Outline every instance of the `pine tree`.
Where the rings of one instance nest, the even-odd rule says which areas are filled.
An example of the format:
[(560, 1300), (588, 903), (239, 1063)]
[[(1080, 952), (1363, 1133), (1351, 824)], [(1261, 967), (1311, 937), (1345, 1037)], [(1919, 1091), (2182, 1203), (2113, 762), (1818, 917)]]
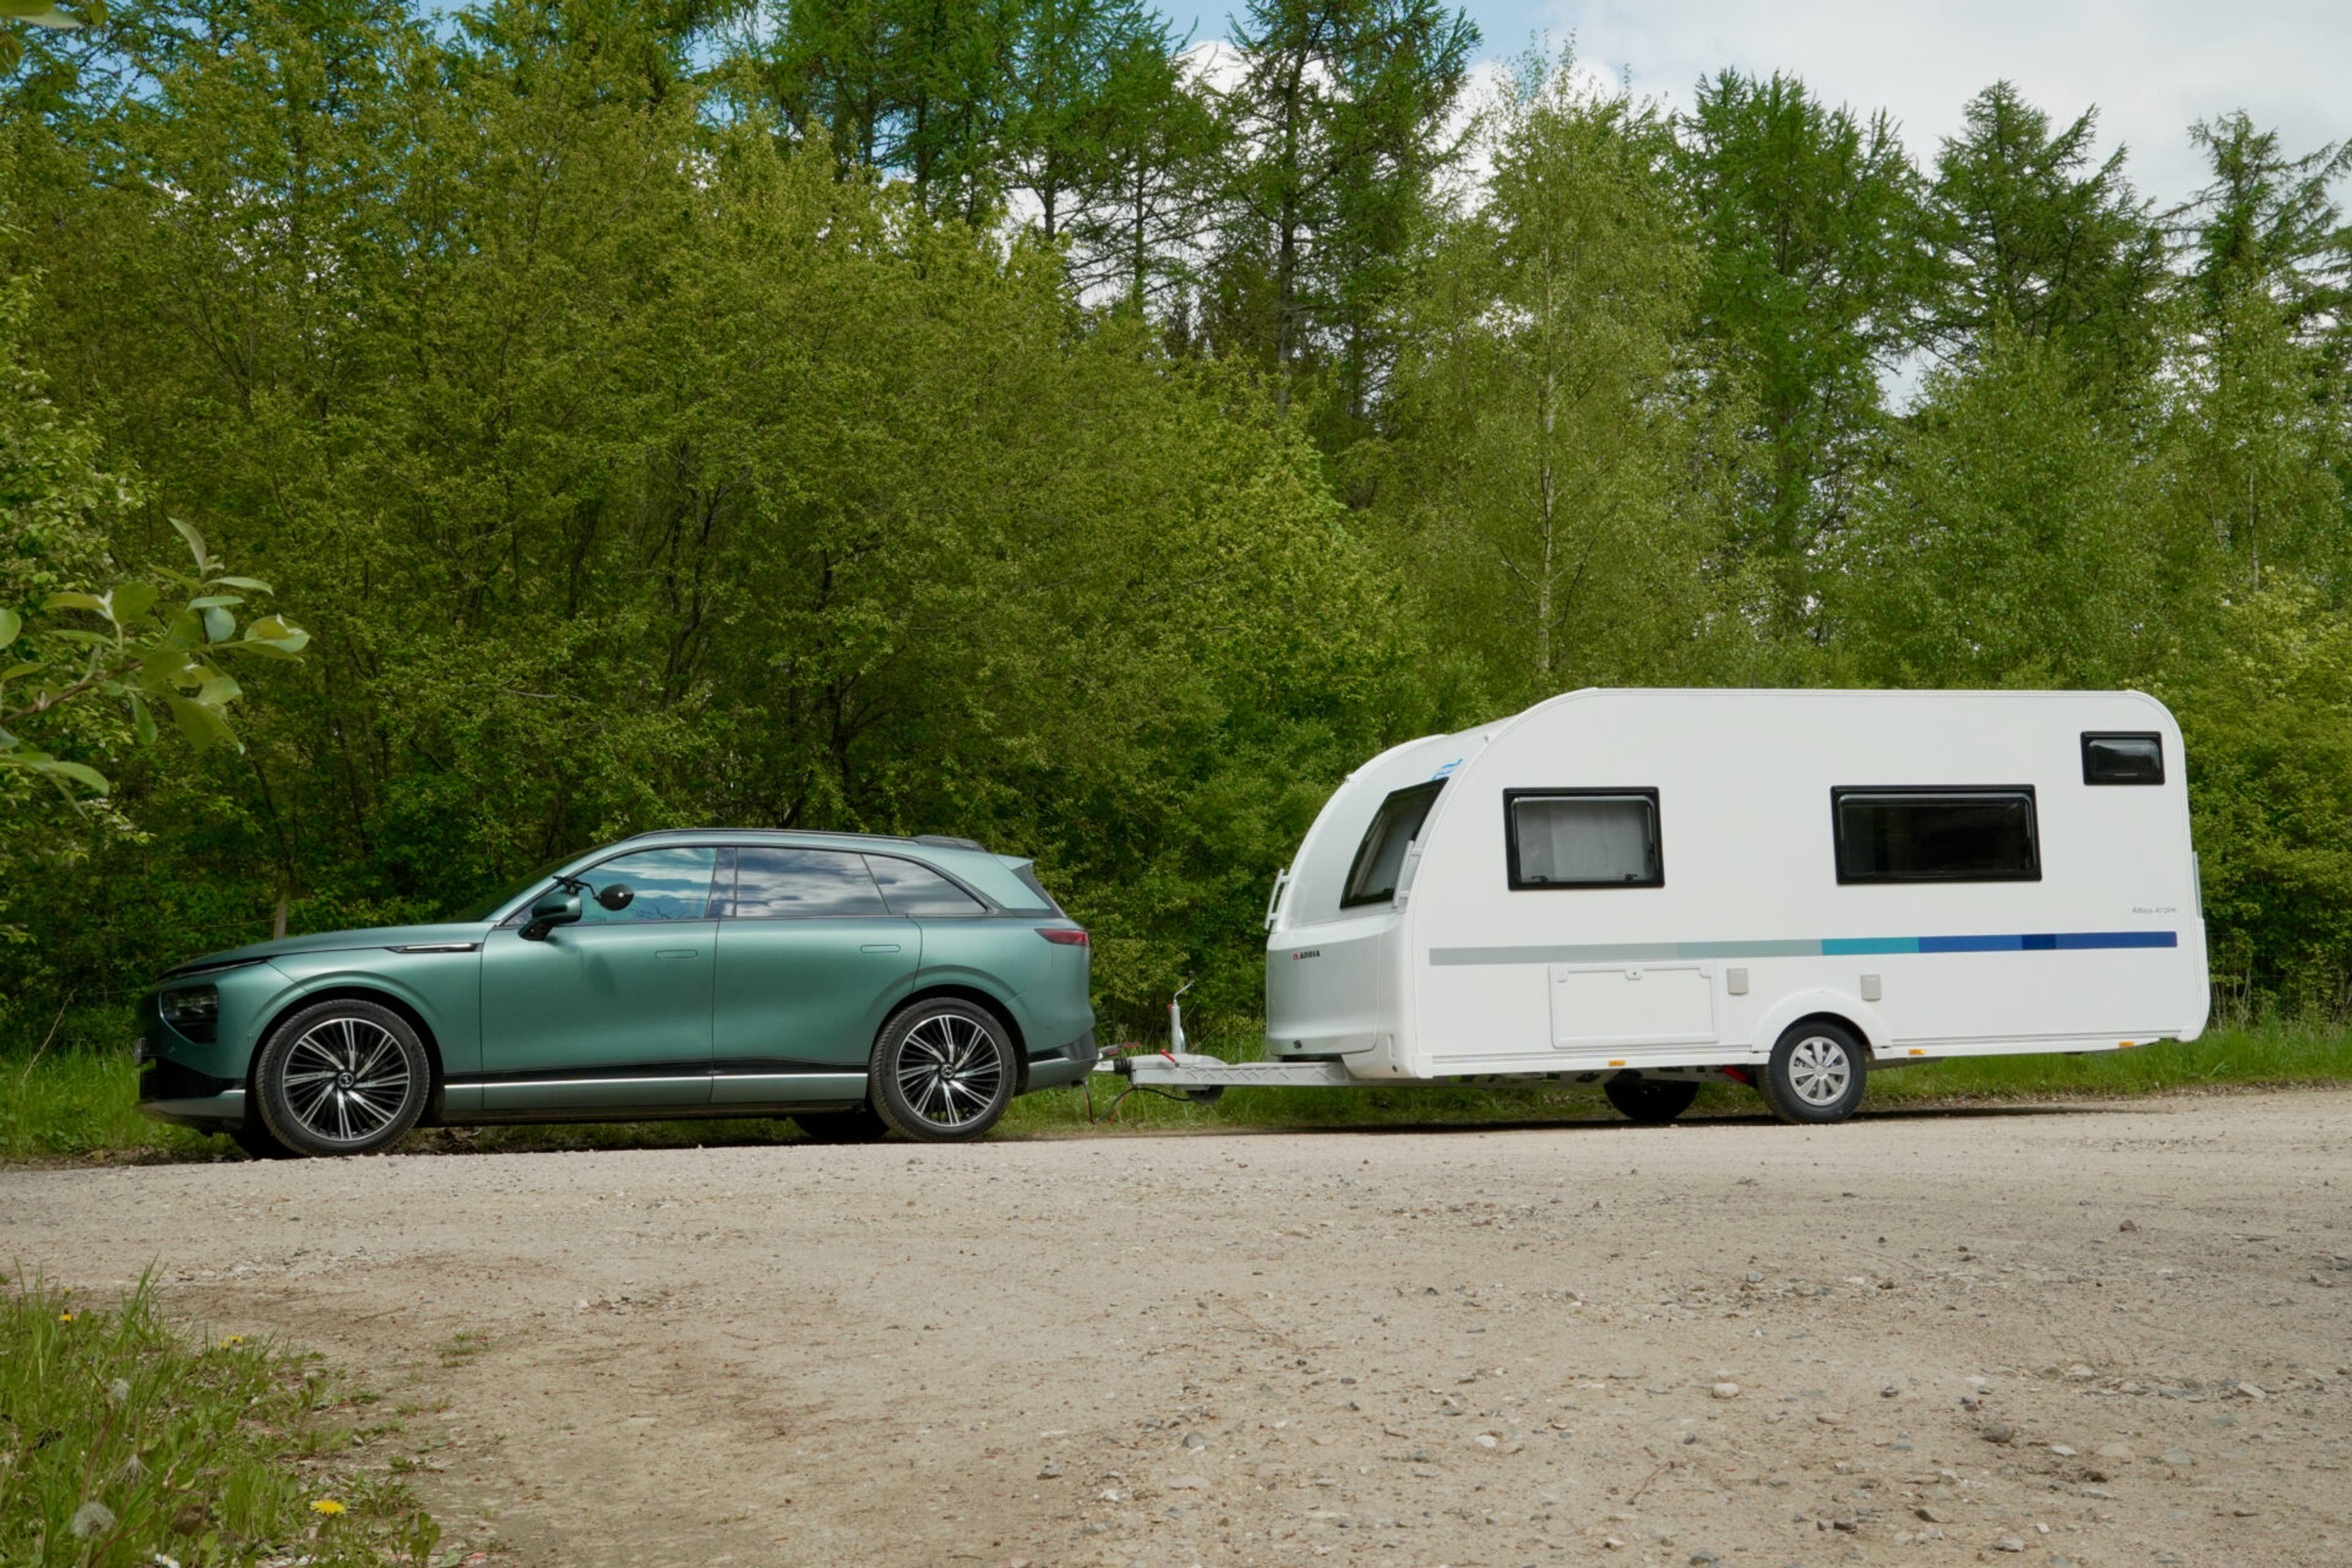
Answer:
[(2149, 203), (2137, 196), (2124, 174), (2125, 148), (2093, 164), (2095, 107), (2053, 133), (2048, 115), (2026, 102), (2012, 83), (2000, 80), (1969, 100), (1961, 134), (1943, 141), (1928, 200), (1927, 228), (1937, 271), (1923, 313), (1925, 338), (1950, 363), (1980, 353), (1997, 321), (2032, 341), (2063, 344), (2079, 376), (2115, 383), (2148, 368), (2158, 348), (2158, 298), (2168, 283), (2165, 242)]
[(1296, 377), (1316, 364), (1338, 363), (1346, 374), (1342, 399), (1349, 413), (1360, 413), (1379, 356), (1370, 324), (1377, 300), (1394, 285), (1412, 241), (1426, 226), (1437, 177), (1452, 155), (1444, 123), (1465, 79), (1477, 32), (1464, 12), (1444, 10), (1436, 0), (1252, 0), (1236, 41), (1248, 64), (1242, 81), (1223, 98), (1234, 153), (1221, 189), (1224, 229), (1216, 263), (1222, 345), (1258, 360), (1276, 373), (1277, 400), (1286, 407)]
[(1680, 121), (1677, 179), (1696, 226), (1706, 261), (1696, 303), (1697, 323), (1742, 377), (1753, 400), (1757, 457), (1746, 475), (1734, 542), (1769, 572), (1772, 626), (1785, 636), (1807, 626), (1813, 614), (1812, 575), (1823, 547), (1845, 523), (1862, 469), (1884, 432), (1878, 374), (1906, 349), (1925, 258), (1916, 241), (1918, 180), (1889, 118), (1825, 106), (1793, 78), (1753, 79), (1729, 69), (1698, 86), (1694, 110)]

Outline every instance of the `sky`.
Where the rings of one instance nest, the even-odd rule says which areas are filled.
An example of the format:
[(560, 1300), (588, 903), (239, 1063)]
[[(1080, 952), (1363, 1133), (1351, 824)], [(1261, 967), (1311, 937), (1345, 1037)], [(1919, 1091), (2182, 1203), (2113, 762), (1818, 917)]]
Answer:
[[(2242, 108), (2295, 154), (2352, 136), (2352, 2), (2332, 0), (1467, 0), (1464, 6), (1482, 29), (1481, 60), (1510, 58), (1547, 34), (1554, 49), (1573, 36), (1580, 60), (1677, 108), (1688, 107), (1693, 82), (1727, 65), (1756, 74), (1790, 71), (1827, 100), (1890, 110), (1916, 158), (1928, 163), (1941, 138), (1958, 132), (1964, 101), (2004, 76), (2061, 126), (2095, 103), (2102, 156), (2120, 142), (2129, 148), (2126, 171), (2140, 192), (2169, 206), (2206, 183), (2200, 158), (2186, 136), (2190, 122)], [(1197, 42), (1229, 35), (1227, 9), (1160, 0), (1180, 32), (1190, 24)]]

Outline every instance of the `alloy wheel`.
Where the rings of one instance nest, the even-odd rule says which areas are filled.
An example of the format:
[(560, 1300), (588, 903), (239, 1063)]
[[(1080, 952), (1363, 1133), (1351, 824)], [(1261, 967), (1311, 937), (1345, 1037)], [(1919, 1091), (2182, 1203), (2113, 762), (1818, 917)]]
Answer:
[(344, 1016), (322, 1019), (305, 1031), (289, 1049), (283, 1075), (285, 1107), (302, 1130), (324, 1143), (363, 1143), (380, 1134), (406, 1110), (414, 1079), (406, 1054), (390, 1030), (369, 1019)]
[(907, 1032), (896, 1068), (897, 1088), (907, 1105), (927, 1122), (943, 1131), (957, 1131), (990, 1115), (999, 1100), (1006, 1066), (998, 1042), (975, 1020), (959, 1013), (940, 1012), (923, 1017)]

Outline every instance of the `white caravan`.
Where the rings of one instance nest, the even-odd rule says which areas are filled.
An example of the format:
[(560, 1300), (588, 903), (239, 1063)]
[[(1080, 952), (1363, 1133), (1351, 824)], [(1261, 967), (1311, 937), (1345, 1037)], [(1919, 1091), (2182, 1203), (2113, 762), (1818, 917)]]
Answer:
[(1491, 726), (1400, 745), (1362, 765), (1333, 794), (1275, 889), (1266, 955), (1267, 1062), (1223, 1068), (1203, 1058), (1137, 1058), (1129, 1076), (1198, 1091), (1236, 1082), (1352, 1083), (1496, 1076), (1602, 1079), (1613, 1103), (1637, 1120), (1670, 1121), (1712, 1076), (1751, 1082), (1782, 1121), (1832, 1121), (1852, 1114), (1871, 1067), (1958, 1056), (2121, 1049), (2200, 1034), (2210, 999), (2179, 728), (2163, 705), (2137, 692), (1577, 690)]

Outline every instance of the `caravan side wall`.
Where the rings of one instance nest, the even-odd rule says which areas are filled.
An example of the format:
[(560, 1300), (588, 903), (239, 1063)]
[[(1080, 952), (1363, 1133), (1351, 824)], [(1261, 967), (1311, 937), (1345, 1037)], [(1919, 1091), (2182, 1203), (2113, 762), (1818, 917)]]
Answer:
[[(1454, 772), (1425, 831), (1400, 921), (1399, 1037), (1391, 1070), (1423, 1077), (1756, 1061), (1800, 1016), (1834, 1012), (1861, 1027), (1879, 1058), (2105, 1048), (2200, 1033), (2210, 1000), (2179, 731), (2162, 705), (2137, 694), (1601, 690), (1553, 700), (1500, 728)], [(1833, 789), (2031, 786), (2038, 879), (1842, 882), (1832, 821)], [(1506, 791), (1655, 791), (1661, 885), (1512, 887), (1507, 859)], [(2082, 739), (2087, 731), (2155, 734), (2162, 751), (2161, 784), (2085, 784)], [(1269, 1032), (1281, 1014), (1269, 979)]]

